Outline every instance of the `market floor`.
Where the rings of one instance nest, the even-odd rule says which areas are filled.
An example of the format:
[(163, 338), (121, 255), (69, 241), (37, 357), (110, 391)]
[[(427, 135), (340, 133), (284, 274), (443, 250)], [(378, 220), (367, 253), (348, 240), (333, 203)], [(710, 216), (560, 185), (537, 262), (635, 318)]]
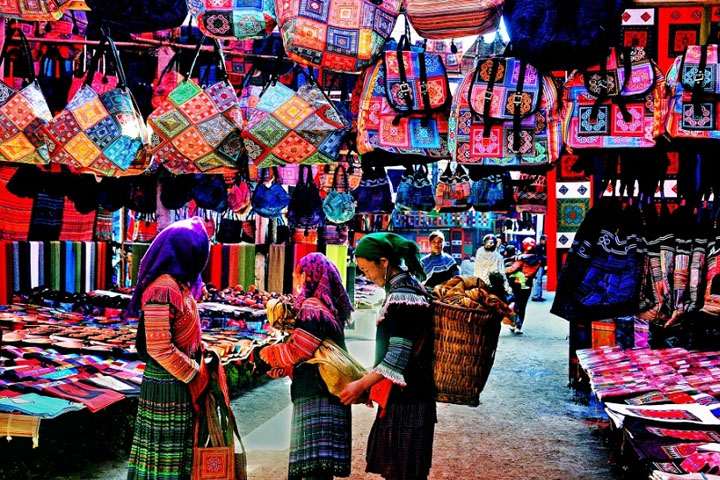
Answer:
[[(552, 299), (551, 294), (546, 302), (530, 302), (523, 336), (515, 336), (504, 325), (500, 338), (494, 366), (477, 408), (438, 403), (438, 423), (436, 427), (433, 465), (429, 480), (451, 479), (456, 480), (482, 479), (487, 480), (612, 480), (616, 478), (610, 468), (608, 451), (592, 428), (593, 411), (573, 401), (573, 393), (567, 386), (568, 344), (568, 322), (548, 314)], [(291, 411), (288, 380), (277, 380), (261, 385), (232, 402), (248, 452), (249, 480), (286, 480)], [(353, 406), (353, 462), (351, 480), (381, 480), (380, 476), (364, 473), (367, 437), (376, 411), (362, 405)], [(99, 466), (91, 472), (65, 478), (69, 480), (119, 480), (125, 478), (125, 465), (114, 463)], [(350, 352), (366, 365), (372, 361), (374, 342), (350, 338), (348, 344)]]

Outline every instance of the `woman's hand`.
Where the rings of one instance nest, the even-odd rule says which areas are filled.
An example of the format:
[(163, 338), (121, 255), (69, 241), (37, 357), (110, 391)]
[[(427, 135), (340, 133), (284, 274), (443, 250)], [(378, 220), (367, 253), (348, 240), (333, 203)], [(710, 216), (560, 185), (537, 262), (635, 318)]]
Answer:
[(340, 394), (339, 398), (342, 403), (346, 405), (357, 403), (363, 403), (358, 401), (363, 394), (365, 393), (366, 389), (361, 378), (346, 385), (346, 386)]

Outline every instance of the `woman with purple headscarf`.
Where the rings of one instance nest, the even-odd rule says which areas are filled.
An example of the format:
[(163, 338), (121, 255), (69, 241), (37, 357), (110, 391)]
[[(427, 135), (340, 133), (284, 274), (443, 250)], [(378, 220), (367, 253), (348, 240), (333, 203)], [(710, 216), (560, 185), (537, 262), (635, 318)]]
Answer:
[(345, 350), (344, 327), (350, 319), (352, 307), (336, 266), (321, 253), (311, 253), (300, 261), (294, 272), (301, 289), (296, 306), (298, 311), (293, 332), (290, 341), (263, 348), (259, 353), (260, 358), (270, 366), (268, 374), (276, 378), (283, 376), (292, 376), (291, 394), (293, 410), (288, 480), (310, 479), (323, 480), (350, 476), (351, 444), (351, 410), (329, 392), (319, 372), (317, 364), (304, 363), (313, 356), (323, 340), (330, 339)]
[(201, 326), (194, 297), (199, 295), (202, 284), (200, 275), (206, 265), (209, 254), (209, 237), (201, 220), (195, 217), (171, 224), (156, 237), (140, 263), (137, 285), (129, 306), (129, 314), (140, 317), (136, 342), (138, 353), (146, 362), (139, 400), (129, 464), (128, 479), (190, 479), (192, 471), (194, 414), (196, 401), (207, 386), (208, 378), (201, 347)]

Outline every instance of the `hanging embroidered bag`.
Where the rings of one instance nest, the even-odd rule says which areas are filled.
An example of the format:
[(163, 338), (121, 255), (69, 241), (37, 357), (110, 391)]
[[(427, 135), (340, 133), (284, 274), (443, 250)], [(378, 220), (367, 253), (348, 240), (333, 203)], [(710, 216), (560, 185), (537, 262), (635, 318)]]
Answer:
[[(103, 176), (116, 176), (141, 174), (148, 167), (151, 159), (147, 152), (148, 136), (146, 127), (132, 94), (128, 88), (125, 75), (116, 46), (110, 37), (104, 36), (96, 54), (92, 59), (85, 83), (63, 110), (43, 128), (50, 156), (52, 162), (68, 166), (77, 173), (93, 173)], [(94, 77), (98, 62), (105, 49), (109, 49), (115, 61), (118, 80), (117, 87), (99, 96), (90, 85)]]
[(668, 134), (672, 138), (720, 139), (720, 123), (717, 118), (720, 113), (720, 60), (718, 56), (718, 45), (687, 46), (684, 54), (676, 58), (667, 75), (667, 85), (670, 97), (666, 107), (658, 110), (656, 117), (656, 135)]
[(229, 39), (240, 39), (259, 38), (270, 34), (274, 28), (276, 23), (275, 12), (275, 0), (204, 0), (204, 9), (197, 17), (198, 27), (204, 34), (214, 38)]
[(558, 114), (557, 91), (551, 78), (540, 74), (536, 68), (514, 57), (480, 59), (474, 71), (467, 75), (459, 86), (453, 103), (449, 124), (449, 149), (457, 163), (518, 168), (527, 167), (547, 166), (558, 158), (562, 143)]
[[(40, 127), (52, 120), (52, 116), (35, 74), (34, 65), (29, 45), (23, 32), (18, 28), (21, 42), (21, 50), (27, 62), (28, 85), (20, 90), (16, 90), (0, 79), (0, 161), (35, 164), (49, 164), (49, 156), (47, 146)], [(0, 61), (1, 64), (6, 57), (10, 38), (6, 38)]]
[(479, 212), (488, 211), (508, 211), (512, 205), (513, 197), (513, 192), (510, 173), (506, 171), (500, 174), (491, 175), (482, 178), (472, 184), (471, 192), (469, 200), (475, 210)]
[(306, 228), (320, 226), (323, 222), (323, 204), (317, 187), (314, 183), (311, 166), (300, 165), (300, 179), (293, 191), (288, 207), (287, 215), (288, 223), (291, 227), (302, 227)]
[(347, 72), (358, 72), (373, 64), (380, 55), (385, 43), (392, 33), (402, 5), (402, 0), (282, 0), (276, 2), (278, 23), (286, 51), (291, 59), (301, 64), (318, 67), (324, 69)]
[(447, 111), (452, 100), (445, 68), (439, 55), (410, 50), (408, 37), (403, 35), (396, 50), (386, 50), (382, 59), (365, 74), (358, 123), (357, 147), (360, 155), (379, 149), (392, 153), (425, 156), (434, 159), (444, 159), (450, 157), (447, 147)]
[(449, 161), (446, 168), (439, 178), (435, 196), (435, 201), (437, 209), (441, 212), (456, 212), (469, 210), (471, 206), (468, 202), (471, 191), (470, 177), (463, 167), (458, 164), (453, 172)]
[(251, 201), (253, 209), (257, 214), (263, 217), (272, 219), (281, 217), (283, 210), (287, 207), (290, 200), (289, 196), (279, 181), (279, 173), (276, 168), (273, 168), (273, 178), (269, 186), (265, 182), (267, 170), (261, 170), (259, 181), (255, 188)]
[(417, 167), (408, 167), (402, 177), (397, 189), (395, 205), (396, 211), (431, 211), (435, 206), (435, 199), (432, 184), (428, 178), (428, 173), (426, 165), (421, 165)]
[(153, 131), (151, 152), (155, 155), (155, 161), (162, 164), (172, 173), (218, 173), (230, 169), (235, 170), (243, 150), (243, 146), (240, 134), (243, 122), (238, 100), (234, 89), (227, 79), (227, 74), (222, 48), (218, 40), (214, 40), (216, 65), (220, 75), (219, 81), (211, 86), (202, 88), (190, 77), (199, 55), (203, 41), (201, 39), (196, 50), (195, 58), (184, 81), (169, 94), (165, 102), (149, 116), (148, 123)]
[(565, 83), (564, 96), (565, 115), (564, 122), (565, 142), (571, 149), (600, 148), (649, 148), (654, 146), (656, 142), (653, 135), (654, 105), (665, 93), (664, 77), (658, 66), (648, 58), (643, 48), (626, 48), (619, 52), (613, 48), (606, 62), (583, 71), (578, 71)]
[(6, 0), (0, 3), (0, 16), (6, 17), (19, 20), (32, 21), (56, 21), (62, 18), (69, 6), (71, 2), (70, 0)]
[(306, 82), (296, 91), (279, 82), (275, 76), (260, 96), (260, 100), (242, 135), (249, 156), (258, 167), (280, 166), (288, 164), (324, 164), (336, 161), (342, 141), (349, 127), (345, 119), (337, 110), (319, 86), (312, 75), (304, 69), (300, 68), (295, 72), (305, 77)]
[[(342, 224), (352, 219), (355, 212), (355, 201), (350, 192), (348, 177), (346, 169), (344, 165), (338, 164), (334, 173), (332, 187), (323, 202), (323, 211), (326, 217), (331, 223)], [(343, 181), (342, 190), (340, 190), (338, 183), (338, 174), (342, 171)]]
[(504, 0), (408, 0), (406, 6), (408, 18), (413, 27), (422, 37), (430, 39), (450, 39), (484, 34), (496, 30), (502, 15)]
[(389, 180), (384, 167), (379, 166), (375, 167), (365, 160), (362, 164), (363, 176), (357, 189), (352, 192), (353, 196), (357, 203), (356, 212), (362, 214), (391, 213), (394, 208)]

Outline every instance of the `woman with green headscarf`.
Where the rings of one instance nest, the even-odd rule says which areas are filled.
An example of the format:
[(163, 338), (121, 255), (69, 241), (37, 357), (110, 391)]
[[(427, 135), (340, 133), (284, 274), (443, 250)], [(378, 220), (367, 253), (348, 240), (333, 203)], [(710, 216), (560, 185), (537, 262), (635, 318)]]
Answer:
[(367, 390), (371, 390), (370, 399), (378, 402), (380, 408), (369, 437), (367, 451), (367, 472), (379, 474), (387, 480), (424, 480), (428, 477), (432, 459), (434, 428), (437, 421), (432, 363), (433, 347), (433, 323), (431, 297), (419, 281), (426, 277), (419, 259), (419, 249), (415, 243), (393, 233), (374, 233), (361, 238), (355, 251), (358, 266), (368, 279), (387, 291), (377, 327), (374, 369), (362, 378), (349, 384), (340, 395), (340, 400), (346, 404), (356, 403)]

